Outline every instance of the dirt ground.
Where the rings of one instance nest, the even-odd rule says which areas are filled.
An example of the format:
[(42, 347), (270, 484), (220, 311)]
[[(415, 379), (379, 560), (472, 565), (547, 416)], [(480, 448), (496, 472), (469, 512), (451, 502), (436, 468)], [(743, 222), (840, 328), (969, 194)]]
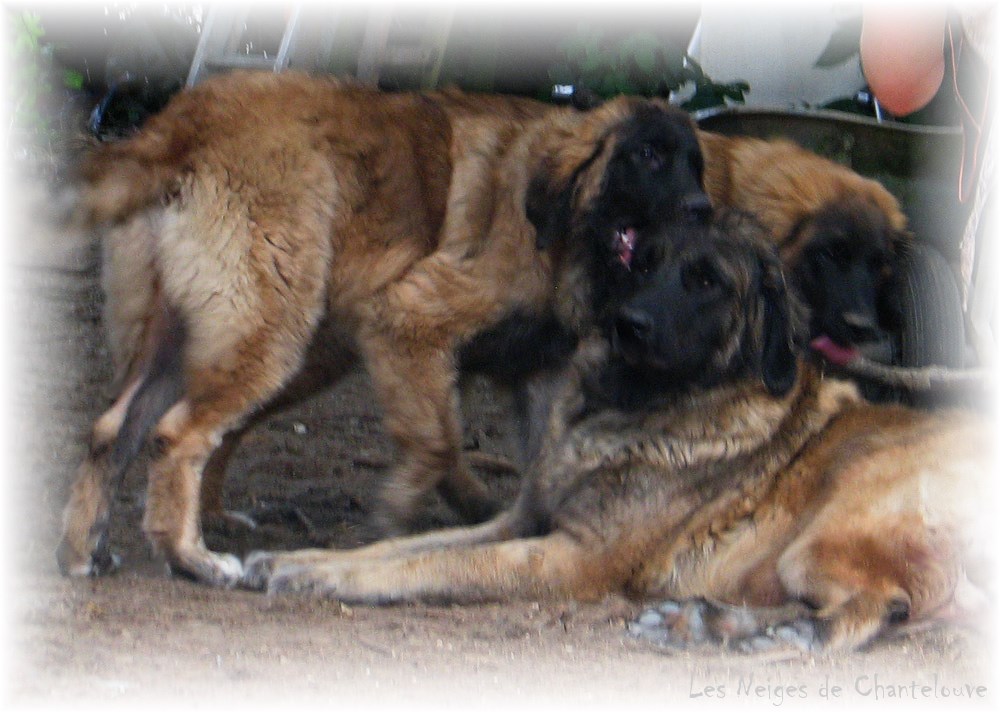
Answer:
[[(702, 707), (716, 701), (776, 706), (804, 701), (855, 706), (914, 699), (934, 706), (997, 699), (984, 626), (936, 628), (887, 641), (849, 657), (778, 660), (721, 655), (670, 655), (627, 636), (626, 623), (640, 606), (620, 599), (582, 606), (572, 602), (464, 607), (347, 608), (335, 602), (212, 589), (169, 577), (139, 533), (144, 483), (139, 469), (130, 474), (118, 503), (112, 541), (124, 560), (121, 573), (104, 579), (70, 580), (59, 577), (53, 556), (68, 483), (82, 454), (90, 421), (106, 404), (109, 368), (100, 330), (100, 294), (96, 271), (97, 249), (90, 237), (57, 230), (47, 219), (49, 197), (39, 189), (17, 194), (8, 245), (24, 245), (8, 275), (6, 303), (13, 325), (8, 446), (16, 455), (8, 480), (11, 531), (7, 532), (15, 575), (7, 588), (10, 637), (6, 653), (6, 703), (13, 708), (131, 709), (138, 704), (261, 707), (284, 703), (331, 710), (349, 705), (497, 708), (510, 706), (585, 709), (642, 703), (652, 710)], [(275, 418), (248, 436), (231, 464), (226, 503), (231, 508), (258, 516), (256, 531), (211, 530), (205, 535), (212, 548), (242, 554), (254, 548), (287, 548), (318, 544), (353, 545), (365, 538), (365, 519), (391, 455), (363, 374), (296, 410)], [(512, 429), (504, 400), (482, 383), (468, 397), (468, 445), (492, 453), (508, 452)], [(516, 475), (483, 473), (502, 498), (511, 498), (518, 487)], [(451, 523), (449, 513), (438, 504), (427, 526)]]

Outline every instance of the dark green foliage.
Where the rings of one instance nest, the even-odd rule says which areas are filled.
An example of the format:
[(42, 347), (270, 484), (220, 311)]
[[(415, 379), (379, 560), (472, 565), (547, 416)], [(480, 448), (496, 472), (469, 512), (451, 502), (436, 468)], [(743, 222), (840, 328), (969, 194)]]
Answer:
[(714, 82), (686, 52), (685, 48), (644, 31), (630, 33), (621, 38), (613, 38), (601, 29), (583, 26), (560, 44), (565, 59), (550, 67), (549, 76), (554, 84), (579, 86), (603, 99), (622, 94), (666, 97), (690, 84), (694, 85), (694, 94), (681, 106), (693, 110), (722, 105), (732, 102), (742, 103), (749, 88), (745, 81), (735, 81), (721, 84)]

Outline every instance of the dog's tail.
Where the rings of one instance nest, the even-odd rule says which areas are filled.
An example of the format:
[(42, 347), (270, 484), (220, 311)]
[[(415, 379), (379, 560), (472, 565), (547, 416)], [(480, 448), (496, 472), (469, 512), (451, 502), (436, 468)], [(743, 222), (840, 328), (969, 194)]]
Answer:
[(118, 155), (119, 161), (115, 161), (116, 152), (102, 152), (87, 161), (81, 169), (82, 184), (78, 189), (76, 205), (70, 219), (73, 224), (80, 227), (122, 222), (149, 205), (155, 204), (171, 193), (173, 185), (177, 183), (178, 173), (174, 168), (161, 165), (148, 165), (129, 155)]
[(117, 391), (135, 378), (157, 347), (165, 301), (162, 259), (167, 259), (160, 246), (164, 224), (162, 208), (179, 195), (193, 145), (190, 130), (159, 123), (155, 116), (142, 132), (127, 140), (103, 145), (86, 158), (77, 169), (76, 196), (70, 222), (78, 228), (100, 227), (102, 249), (101, 284), (105, 296), (103, 320), (116, 370), (114, 387)]
[(168, 123), (159, 122), (155, 116), (142, 132), (126, 140), (102, 144), (83, 159), (77, 168), (74, 182), (78, 186), (75, 210), (70, 217), (75, 224), (85, 226), (122, 222), (146, 207), (163, 201), (178, 190), (179, 182), (196, 143), (192, 128), (185, 126), (173, 127)]

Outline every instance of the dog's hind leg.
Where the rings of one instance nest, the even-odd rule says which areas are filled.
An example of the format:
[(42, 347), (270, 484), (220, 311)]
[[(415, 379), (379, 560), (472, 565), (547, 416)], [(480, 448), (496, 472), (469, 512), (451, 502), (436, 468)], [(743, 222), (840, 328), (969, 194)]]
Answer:
[(211, 528), (227, 530), (231, 528), (240, 529), (255, 529), (256, 523), (250, 515), (225, 509), (223, 495), (227, 464), (232, 454), (238, 446), (248, 427), (242, 427), (226, 433), (223, 437), (220, 444), (211, 455), (202, 472), (201, 499), (201, 516), (204, 524)]
[(884, 529), (877, 538), (848, 532), (829, 533), (806, 530), (783, 554), (778, 563), (779, 577), (791, 595), (809, 602), (816, 608), (815, 621), (819, 645), (828, 650), (852, 650), (863, 646), (891, 627), (907, 622), (914, 616), (922, 616), (946, 602), (956, 580), (957, 564), (937, 560), (931, 548), (892, 523), (882, 522)]
[(202, 472), (212, 453), (219, 444), (231, 414), (205, 407), (195, 407), (187, 400), (183, 400), (166, 414), (156, 429), (156, 441), (159, 452), (150, 467), (143, 530), (156, 549), (164, 555), (173, 572), (216, 586), (232, 586), (242, 573), (242, 567), (234, 556), (209, 552), (202, 539), (200, 497)]
[[(297, 394), (295, 374), (301, 372), (302, 360), (295, 355), (305, 353), (310, 332), (304, 329), (293, 333), (276, 329), (261, 329), (252, 343), (237, 342), (211, 364), (204, 360), (188, 370), (186, 394), (160, 421), (155, 432), (159, 452), (149, 468), (148, 496), (143, 528), (155, 548), (164, 554), (173, 571), (206, 583), (230, 587), (239, 579), (242, 569), (236, 557), (211, 552), (204, 545), (201, 528), (201, 491), (205, 485), (218, 491), (228, 456), (242, 430), (288, 402), (284, 390)], [(210, 465), (207, 475), (214, 480), (209, 483), (202, 482)], [(273, 324), (280, 327), (283, 323), (276, 319)]]
[(226, 509), (223, 497), (228, 462), (246, 432), (270, 417), (295, 406), (334, 384), (357, 367), (357, 354), (351, 336), (327, 320), (323, 320), (317, 330), (317, 334), (305, 356), (303, 365), (275, 397), (245, 420), (240, 426), (226, 433), (204, 467), (202, 475), (201, 506), (203, 522), (209, 527), (226, 531), (232, 528), (239, 530), (256, 527), (255, 515)]
[[(282, 364), (277, 352), (260, 343), (250, 357), (238, 353), (227, 359), (225, 368), (202, 367), (189, 372), (187, 393), (160, 421), (155, 430), (157, 453), (149, 469), (147, 501), (143, 529), (155, 548), (164, 555), (173, 571), (202, 582), (219, 586), (233, 586), (243, 570), (234, 556), (209, 552), (203, 541), (201, 523), (203, 487), (209, 487), (209, 498), (217, 497), (227, 458), (245, 427), (254, 422), (260, 404), (268, 401), (269, 393), (285, 380), (279, 377), (293, 368), (291, 364)], [(204, 483), (206, 475), (213, 481)]]
[(57, 560), (60, 569), (64, 575), (84, 576), (107, 574), (117, 568), (117, 560), (107, 549), (107, 531), (111, 500), (110, 488), (113, 472), (110, 457), (112, 446), (125, 419), (126, 410), (140, 383), (137, 378), (125, 389), (112, 406), (94, 423), (87, 455), (79, 467), (71, 487), (69, 499), (63, 514), (63, 535), (57, 550)]

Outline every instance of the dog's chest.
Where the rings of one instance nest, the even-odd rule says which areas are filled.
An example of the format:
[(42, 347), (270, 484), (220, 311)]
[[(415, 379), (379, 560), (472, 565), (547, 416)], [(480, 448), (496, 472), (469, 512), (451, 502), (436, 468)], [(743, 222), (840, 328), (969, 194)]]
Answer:
[(514, 383), (540, 371), (557, 368), (567, 363), (578, 342), (578, 336), (553, 315), (536, 315), (517, 310), (509, 314), (496, 324), (479, 333), (461, 347), (459, 351), (459, 365), (462, 372), (487, 374), (504, 382)]

